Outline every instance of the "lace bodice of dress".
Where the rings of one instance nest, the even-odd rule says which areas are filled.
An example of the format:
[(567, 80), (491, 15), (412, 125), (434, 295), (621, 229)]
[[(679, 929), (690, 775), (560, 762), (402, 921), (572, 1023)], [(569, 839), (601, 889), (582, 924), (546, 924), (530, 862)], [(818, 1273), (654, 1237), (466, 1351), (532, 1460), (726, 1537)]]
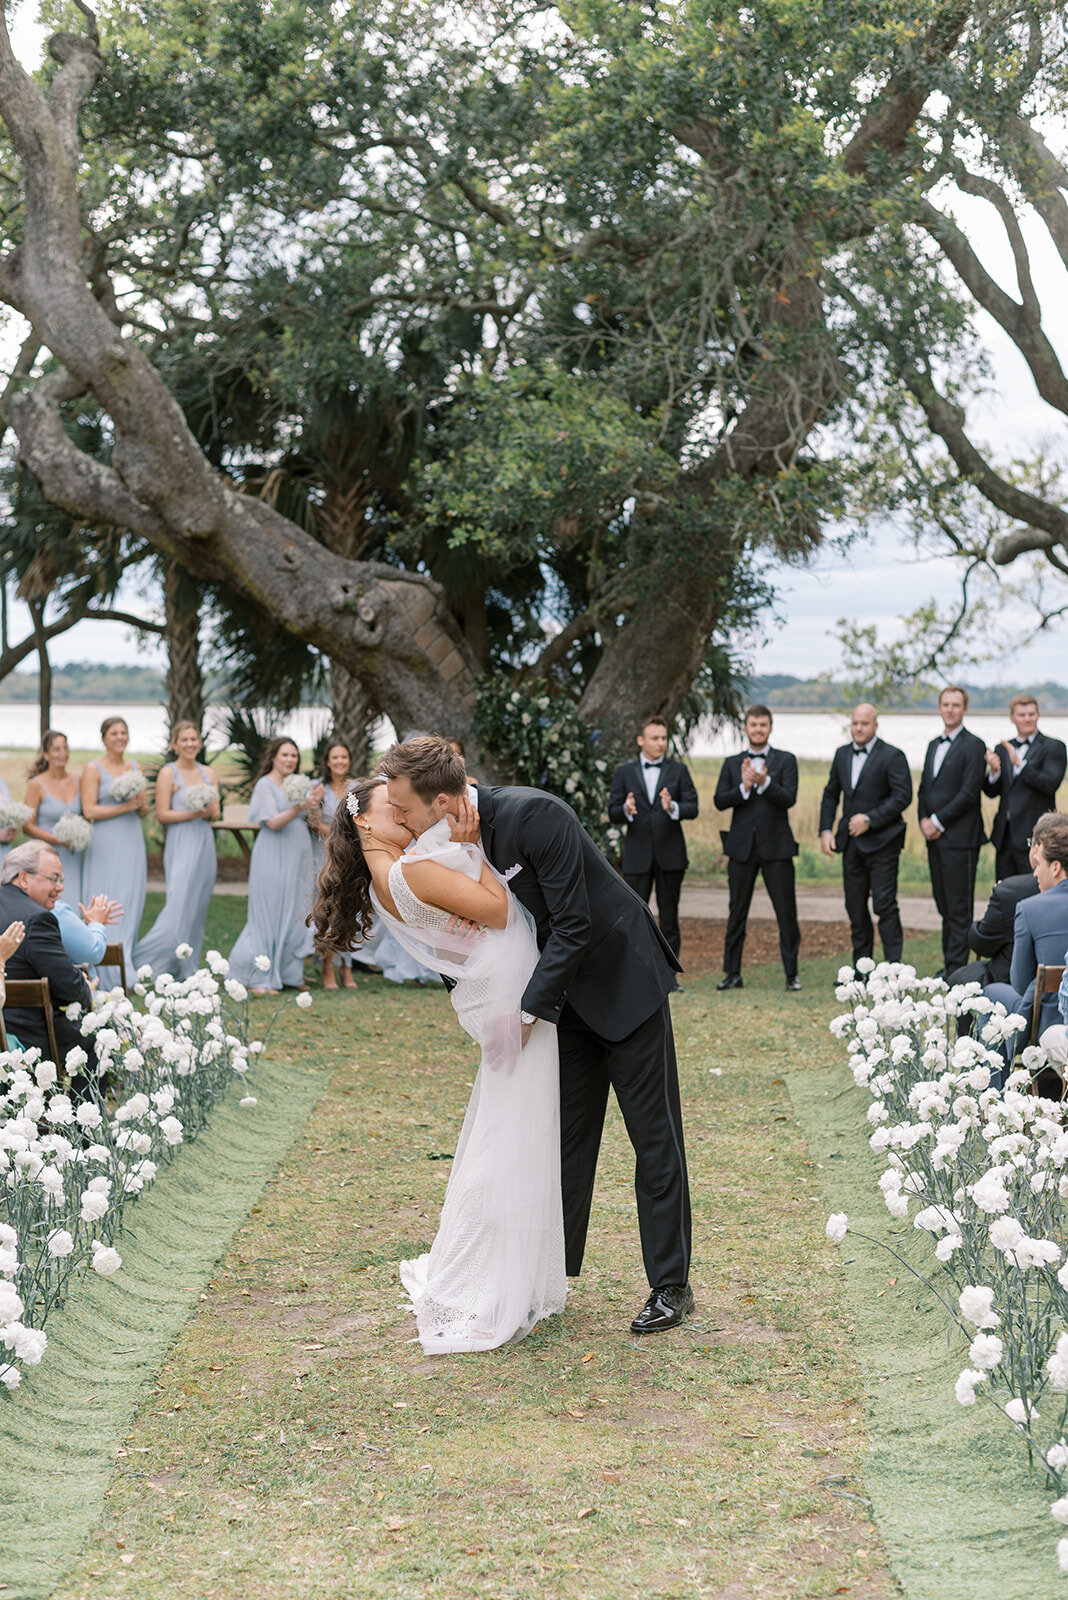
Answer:
[(439, 908), (427, 905), (418, 899), (409, 886), (405, 877), (402, 858), (391, 866), (388, 876), (389, 889), (401, 920), (410, 926), (425, 928), (434, 931), (445, 928), (451, 914)]

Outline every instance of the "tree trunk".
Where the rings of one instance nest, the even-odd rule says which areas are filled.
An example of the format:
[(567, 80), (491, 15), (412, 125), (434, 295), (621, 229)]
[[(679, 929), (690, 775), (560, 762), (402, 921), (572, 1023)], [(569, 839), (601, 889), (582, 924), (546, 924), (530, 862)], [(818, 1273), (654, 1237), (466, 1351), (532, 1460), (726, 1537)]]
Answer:
[(30, 609), (39, 662), (39, 699), (41, 744), (51, 726), (52, 694), (52, 673), (44, 621), (45, 601), (32, 599), (27, 602)]
[(355, 775), (366, 771), (370, 753), (370, 730), (376, 715), (359, 681), (339, 663), (331, 662), (331, 690), (333, 725), (332, 735), (347, 745), (352, 757), (352, 770)]
[(204, 688), (199, 652), (199, 621), (200, 591), (194, 580), (177, 563), (169, 562), (163, 568), (165, 635), (168, 654), (166, 677), (168, 728), (172, 729), (181, 720), (191, 720), (202, 733), (204, 712)]

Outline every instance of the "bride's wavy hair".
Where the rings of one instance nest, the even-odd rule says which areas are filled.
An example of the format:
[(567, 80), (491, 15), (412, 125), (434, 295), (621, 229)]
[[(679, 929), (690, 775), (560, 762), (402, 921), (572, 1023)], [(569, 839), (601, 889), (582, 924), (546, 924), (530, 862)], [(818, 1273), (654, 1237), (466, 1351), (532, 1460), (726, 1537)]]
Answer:
[[(318, 876), (316, 902), (307, 922), (315, 927), (315, 948), (322, 957), (348, 951), (356, 942), (367, 937), (371, 928), (373, 909), (370, 897), (371, 876), (360, 846), (355, 818), (344, 801), (337, 807), (326, 842), (326, 860)], [(358, 779), (349, 796), (364, 810), (376, 788), (385, 781), (380, 777)]]

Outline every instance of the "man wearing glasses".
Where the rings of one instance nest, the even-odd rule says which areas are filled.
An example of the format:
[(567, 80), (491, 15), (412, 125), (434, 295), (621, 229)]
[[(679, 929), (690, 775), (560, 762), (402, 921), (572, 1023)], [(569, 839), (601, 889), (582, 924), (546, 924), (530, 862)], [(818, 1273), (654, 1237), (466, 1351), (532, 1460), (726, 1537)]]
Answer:
[[(40, 841), (30, 841), (11, 850), (0, 865), (0, 927), (20, 920), (25, 926), (25, 938), (7, 962), (6, 974), (8, 981), (47, 977), (50, 985), (54, 1029), (62, 1068), (71, 1049), (78, 1045), (88, 1055), (90, 1070), (96, 1065), (91, 1037), (82, 1037), (77, 1023), (68, 1020), (64, 1009), (75, 1002), (88, 1010), (92, 995), (84, 975), (77, 969), (65, 949), (54, 910), (63, 882), (61, 863), (56, 853)], [(46, 1057), (50, 1053), (44, 1017), (39, 1010), (4, 1007), (4, 1024), (27, 1047), (38, 1046)], [(70, 1085), (76, 1096), (84, 1081), (76, 1077)]]

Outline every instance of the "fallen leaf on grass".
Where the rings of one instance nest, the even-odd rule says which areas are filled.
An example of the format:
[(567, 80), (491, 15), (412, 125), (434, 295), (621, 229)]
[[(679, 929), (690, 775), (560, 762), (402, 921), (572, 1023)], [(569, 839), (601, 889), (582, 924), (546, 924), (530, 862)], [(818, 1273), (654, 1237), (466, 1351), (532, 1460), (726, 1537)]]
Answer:
[(588, 1507), (578, 1511), (578, 1520), (582, 1520), (596, 1513), (596, 1507)]
[(621, 1481), (620, 1474), (612, 1471), (603, 1471), (599, 1474), (604, 1481), (610, 1483), (618, 1483)]
[(577, 1420), (583, 1420), (586, 1414), (585, 1412), (572, 1409), (568, 1409), (567, 1414), (571, 1417)]
[(672, 1520), (675, 1525), (682, 1527), (690, 1527), (692, 1524), (690, 1519), (682, 1518), (673, 1518)]
[(390, 1533), (398, 1533), (411, 1526), (413, 1519), (409, 1518), (392, 1518), (387, 1520), (385, 1527), (386, 1531)]
[(584, 1364), (588, 1363), (594, 1359), (594, 1351), (589, 1351), (582, 1358), (582, 1363)]

